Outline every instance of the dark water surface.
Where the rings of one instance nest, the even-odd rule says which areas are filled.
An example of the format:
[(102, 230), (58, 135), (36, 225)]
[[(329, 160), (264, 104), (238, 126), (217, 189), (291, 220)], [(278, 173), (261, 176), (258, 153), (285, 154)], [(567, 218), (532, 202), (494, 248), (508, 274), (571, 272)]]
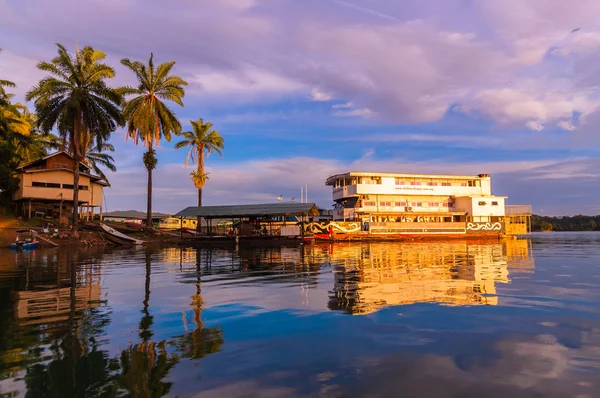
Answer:
[(142, 397), (176, 396), (223, 397), (554, 397), (600, 397), (600, 233), (551, 233), (534, 235), (532, 239), (500, 242), (451, 242), (309, 245), (305, 247), (217, 249), (123, 249), (39, 250), (28, 254), (0, 250), (0, 396), (61, 397), (129, 396)]

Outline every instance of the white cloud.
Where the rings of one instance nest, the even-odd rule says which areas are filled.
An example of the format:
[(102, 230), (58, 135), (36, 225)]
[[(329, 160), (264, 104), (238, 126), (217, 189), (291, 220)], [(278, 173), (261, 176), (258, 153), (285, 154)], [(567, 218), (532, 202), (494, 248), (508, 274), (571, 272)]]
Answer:
[(311, 100), (314, 101), (319, 102), (323, 102), (330, 101), (333, 97), (330, 93), (324, 92), (317, 89), (313, 89), (311, 95)]
[(245, 65), (243, 68), (237, 71), (231, 71), (209, 70), (197, 73), (192, 77), (191, 82), (197, 84), (200, 88), (200, 94), (208, 96), (250, 95), (248, 96), (292, 94), (306, 90), (305, 86), (298, 82), (279, 74), (267, 70)]
[(334, 112), (334, 115), (338, 116), (347, 117), (367, 117), (371, 116), (375, 113), (368, 108), (357, 108), (359, 109), (345, 110), (341, 110)]

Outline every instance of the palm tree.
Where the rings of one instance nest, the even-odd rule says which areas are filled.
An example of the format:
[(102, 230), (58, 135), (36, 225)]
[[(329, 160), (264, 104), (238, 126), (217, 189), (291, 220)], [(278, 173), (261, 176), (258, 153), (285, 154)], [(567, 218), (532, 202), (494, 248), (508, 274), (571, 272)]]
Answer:
[(96, 175), (100, 177), (110, 186), (108, 179), (101, 168), (101, 166), (106, 168), (112, 172), (116, 172), (116, 168), (114, 158), (105, 152), (114, 152), (115, 150), (112, 144), (105, 142), (101, 142), (100, 145), (96, 142), (87, 137), (88, 138), (86, 142), (84, 142), (85, 153), (82, 161), (92, 169)]
[(50, 74), (43, 79), (26, 94), (27, 101), (34, 100), (39, 126), (42, 131), (48, 132), (56, 126), (64, 141), (68, 143), (69, 150), (74, 157), (73, 174), (73, 237), (78, 238), (78, 223), (80, 162), (84, 157), (83, 137), (93, 136), (98, 145), (106, 141), (117, 126), (123, 124), (123, 117), (120, 111), (122, 97), (118, 91), (107, 86), (106, 80), (115, 77), (114, 69), (101, 61), (105, 59), (105, 53), (89, 46), (77, 50), (75, 56), (71, 56), (64, 46), (57, 44), (59, 54), (49, 62), (40, 62), (37, 68)]
[(60, 138), (50, 132), (42, 132), (37, 126), (37, 116), (24, 107), (21, 113), (21, 118), (30, 128), (28, 134), (13, 134), (13, 142), (15, 149), (14, 154), (17, 162), (26, 163), (44, 156), (52, 149), (56, 149), (60, 147)]
[(185, 94), (183, 86), (187, 86), (187, 82), (178, 76), (168, 75), (176, 62), (165, 62), (155, 67), (153, 60), (153, 54), (151, 54), (147, 65), (137, 61), (133, 62), (128, 59), (124, 59), (120, 62), (134, 73), (138, 81), (137, 87), (123, 87), (120, 92), (126, 96), (135, 96), (124, 103), (123, 114), (127, 122), (127, 137), (131, 137), (137, 145), (140, 139), (147, 149), (143, 156), (143, 160), (148, 176), (147, 205), (147, 219), (146, 224), (148, 228), (152, 228), (152, 170), (156, 167), (157, 161), (155, 154), (154, 145), (158, 146), (162, 137), (170, 142), (171, 133), (178, 133), (182, 130), (179, 120), (163, 101), (171, 101), (183, 107), (182, 99)]
[(198, 191), (198, 206), (202, 207), (202, 193), (205, 185), (208, 179), (208, 175), (204, 169), (204, 161), (213, 151), (221, 155), (224, 148), (224, 140), (218, 132), (212, 128), (212, 123), (206, 122), (201, 118), (196, 121), (190, 121), (194, 131), (184, 132), (181, 134), (185, 139), (175, 144), (175, 149), (179, 149), (185, 147), (190, 147), (185, 162), (185, 167), (187, 167), (188, 163), (196, 161), (198, 169), (190, 174), (192, 180)]

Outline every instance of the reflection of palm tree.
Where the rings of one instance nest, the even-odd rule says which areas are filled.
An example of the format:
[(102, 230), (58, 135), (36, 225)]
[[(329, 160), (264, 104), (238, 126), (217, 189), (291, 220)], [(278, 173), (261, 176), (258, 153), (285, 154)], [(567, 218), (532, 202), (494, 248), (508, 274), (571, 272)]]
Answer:
[(130, 344), (120, 355), (121, 374), (117, 378), (117, 383), (119, 387), (126, 390), (131, 397), (161, 397), (169, 392), (173, 383), (162, 381), (179, 361), (178, 356), (167, 353), (165, 340), (158, 342), (150, 340), (153, 335), (151, 328), (153, 323), (153, 317), (149, 311), (151, 263), (151, 253), (147, 250), (145, 254), (146, 271), (145, 284), (145, 292), (139, 336), (142, 342), (134, 345)]
[(220, 351), (221, 346), (224, 342), (222, 329), (218, 328), (204, 328), (204, 324), (201, 317), (202, 311), (203, 299), (201, 293), (201, 251), (196, 249), (196, 291), (192, 298), (191, 304), (194, 314), (194, 319), (196, 326), (194, 330), (181, 336), (176, 337), (175, 345), (177, 349), (181, 354), (183, 358), (196, 359), (202, 358), (209, 354), (215, 353)]
[(153, 334), (150, 328), (153, 323), (153, 316), (150, 315), (149, 310), (150, 289), (151, 263), (150, 253), (147, 249), (145, 256), (146, 269), (145, 284), (145, 294), (143, 304), (144, 306), (142, 312), (144, 315), (141, 320), (139, 328), (140, 330), (139, 336), (145, 343), (151, 338)]

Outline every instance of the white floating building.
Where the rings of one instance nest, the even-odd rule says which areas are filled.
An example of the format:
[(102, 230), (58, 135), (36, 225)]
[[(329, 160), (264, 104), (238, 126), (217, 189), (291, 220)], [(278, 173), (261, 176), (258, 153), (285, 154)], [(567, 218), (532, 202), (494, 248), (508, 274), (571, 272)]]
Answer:
[(497, 196), (492, 194), (490, 174), (470, 175), (435, 175), (363, 172), (350, 172), (332, 176), (326, 180), (326, 184), (333, 187), (334, 212), (333, 219), (339, 221), (359, 221), (368, 225), (371, 232), (390, 233), (458, 233), (492, 231), (496, 233), (505, 232), (507, 212), (515, 221), (517, 216), (528, 216), (518, 221), (525, 225), (525, 230), (519, 229), (519, 233), (527, 233), (531, 206), (524, 206), (520, 209), (507, 209), (505, 202), (506, 196)]

